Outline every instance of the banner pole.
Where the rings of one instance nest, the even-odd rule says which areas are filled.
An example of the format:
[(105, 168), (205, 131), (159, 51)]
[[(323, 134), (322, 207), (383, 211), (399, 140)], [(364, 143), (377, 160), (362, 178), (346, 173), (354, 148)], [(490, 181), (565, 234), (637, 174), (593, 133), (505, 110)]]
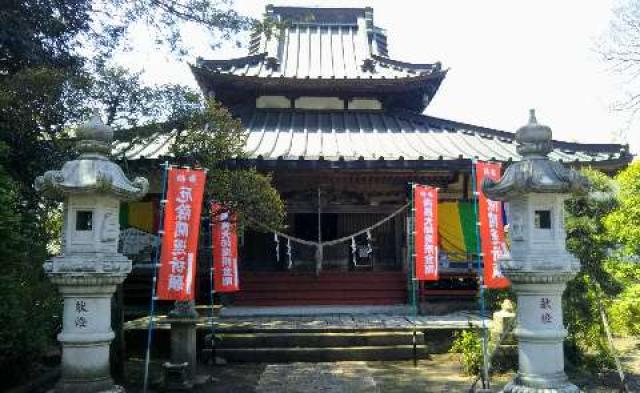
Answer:
[(215, 296), (214, 276), (215, 272), (214, 267), (214, 254), (213, 231), (215, 223), (214, 224), (213, 209), (213, 203), (210, 203), (209, 226), (209, 247), (211, 255), (210, 260), (210, 300), (211, 306), (210, 310), (211, 330), (211, 359), (214, 365), (215, 363), (215, 357), (216, 353), (215, 342), (215, 329), (214, 320)]
[(168, 162), (165, 161), (162, 165), (164, 167), (162, 181), (162, 190), (159, 208), (158, 237), (152, 265), (152, 282), (150, 308), (148, 329), (147, 336), (147, 346), (145, 354), (143, 393), (147, 393), (149, 373), (150, 353), (152, 341), (154, 320), (156, 294), (157, 274), (157, 266), (159, 262), (159, 257), (162, 240), (164, 233), (164, 210), (166, 195), (167, 182), (169, 166)]
[(417, 283), (415, 273), (415, 203), (414, 199), (415, 183), (411, 183), (410, 194), (410, 211), (411, 213), (409, 222), (410, 224), (410, 271), (411, 283), (413, 323), (413, 335), (412, 339), (413, 349), (413, 363), (414, 367), (417, 367), (417, 332), (416, 328), (417, 312)]
[(476, 161), (475, 157), (472, 161), (472, 184), (474, 200), (475, 230), (476, 239), (477, 267), (479, 286), (479, 301), (481, 318), (482, 336), (483, 368), (482, 366), (483, 379), (483, 388), (490, 389), (488, 354), (488, 336), (487, 327), (485, 321), (486, 308), (484, 294), (484, 269), (482, 265), (482, 254), (481, 241), (479, 229), (480, 222), (478, 209), (479, 199), (479, 193), (477, 181), (476, 166)]

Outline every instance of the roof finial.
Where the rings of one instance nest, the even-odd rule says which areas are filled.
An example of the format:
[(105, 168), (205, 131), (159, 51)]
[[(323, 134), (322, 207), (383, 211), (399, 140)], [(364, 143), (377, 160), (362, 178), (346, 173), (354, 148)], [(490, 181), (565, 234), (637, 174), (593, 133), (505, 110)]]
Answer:
[(109, 154), (111, 149), (111, 143), (113, 139), (114, 131), (110, 126), (104, 124), (101, 117), (99, 109), (94, 108), (88, 121), (79, 126), (76, 132), (78, 138), (77, 147), (81, 153), (86, 153)]
[(529, 114), (529, 120), (527, 124), (516, 131), (516, 140), (518, 144), (517, 149), (518, 153), (526, 159), (528, 157), (546, 157), (548, 153), (552, 151), (552, 131), (548, 126), (540, 125), (537, 121), (535, 113), (535, 109), (530, 109)]

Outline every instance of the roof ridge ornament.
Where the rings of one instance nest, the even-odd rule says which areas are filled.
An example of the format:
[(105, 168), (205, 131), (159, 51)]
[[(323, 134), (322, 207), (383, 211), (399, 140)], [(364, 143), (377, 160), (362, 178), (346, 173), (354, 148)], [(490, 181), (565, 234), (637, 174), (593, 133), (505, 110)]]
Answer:
[(530, 109), (529, 114), (529, 119), (528, 124), (518, 129), (516, 133), (516, 140), (518, 144), (517, 151), (524, 159), (541, 158), (546, 157), (553, 150), (552, 141), (552, 131), (550, 127), (538, 123), (535, 112), (535, 109)]
[(371, 58), (367, 58), (362, 61), (361, 69), (365, 72), (369, 72), (374, 73), (375, 71), (376, 61)]

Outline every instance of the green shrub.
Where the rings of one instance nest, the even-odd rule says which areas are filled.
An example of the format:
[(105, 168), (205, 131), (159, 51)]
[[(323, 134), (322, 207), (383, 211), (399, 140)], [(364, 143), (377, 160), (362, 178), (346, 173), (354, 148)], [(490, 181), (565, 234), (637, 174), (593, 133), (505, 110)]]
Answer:
[(44, 229), (38, 226), (37, 221), (32, 215), (22, 212), (18, 208), (18, 187), (6, 174), (0, 164), (0, 248), (3, 254), (0, 266), (0, 348), (0, 380), (11, 383), (18, 383), (31, 377), (34, 371), (34, 364), (55, 342), (55, 333), (59, 327), (60, 300), (53, 287), (44, 275), (42, 264), (47, 256)]
[(455, 333), (455, 338), (452, 346), (449, 352), (459, 354), (461, 363), (465, 374), (470, 375), (477, 375), (481, 369), (482, 363), (482, 339), (478, 330), (463, 330)]
[(605, 269), (610, 272), (623, 289), (607, 306), (606, 310), (613, 333), (622, 336), (633, 336), (640, 337), (640, 300), (640, 264), (637, 263), (612, 259), (606, 263)]

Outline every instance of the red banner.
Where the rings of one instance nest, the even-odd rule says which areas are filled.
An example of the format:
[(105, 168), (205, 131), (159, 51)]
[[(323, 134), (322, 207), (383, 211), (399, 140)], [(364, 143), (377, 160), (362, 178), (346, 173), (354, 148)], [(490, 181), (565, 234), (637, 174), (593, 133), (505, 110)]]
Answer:
[(239, 281), (238, 268), (236, 220), (234, 214), (223, 210), (220, 205), (214, 203), (212, 206), (212, 236), (214, 267), (212, 274), (214, 275), (214, 290), (217, 292), (232, 292), (239, 291)]
[(415, 237), (415, 275), (417, 280), (422, 281), (436, 281), (439, 279), (438, 270), (438, 208), (438, 189), (432, 187), (421, 185), (414, 185), (413, 191), (414, 209)]
[(205, 180), (205, 170), (170, 168), (168, 172), (167, 197), (164, 212), (164, 232), (160, 260), (159, 280), (157, 287), (157, 295), (159, 300), (177, 300), (184, 301), (194, 299), (195, 294), (194, 283), (196, 275), (196, 262), (202, 204)]
[(496, 163), (476, 162), (476, 180), (478, 196), (478, 210), (480, 226), (481, 248), (483, 256), (484, 268), (484, 284), (489, 288), (504, 288), (509, 286), (510, 282), (502, 273), (499, 266), (498, 259), (505, 251), (505, 244), (502, 211), (502, 202), (488, 199), (482, 191), (482, 183), (485, 178), (489, 178), (495, 180), (499, 180), (501, 175), (501, 163)]

